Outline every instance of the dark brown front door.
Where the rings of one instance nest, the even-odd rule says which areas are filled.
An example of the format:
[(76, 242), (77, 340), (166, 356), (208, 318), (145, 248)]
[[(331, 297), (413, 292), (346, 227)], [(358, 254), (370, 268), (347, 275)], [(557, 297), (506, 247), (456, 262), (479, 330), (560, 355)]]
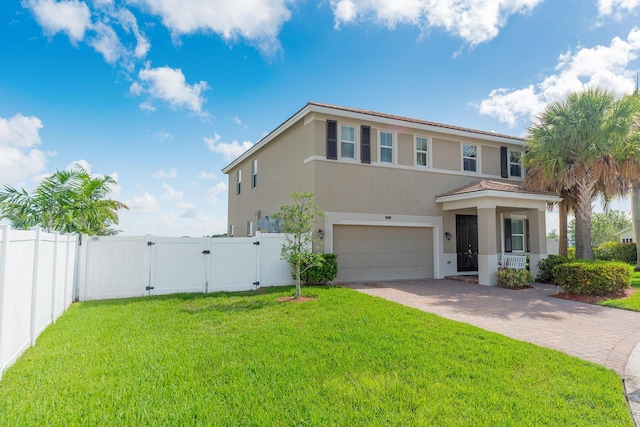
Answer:
[(473, 215), (456, 215), (456, 236), (457, 258), (457, 270), (466, 272), (469, 271), (478, 271), (478, 239), (477, 216)]

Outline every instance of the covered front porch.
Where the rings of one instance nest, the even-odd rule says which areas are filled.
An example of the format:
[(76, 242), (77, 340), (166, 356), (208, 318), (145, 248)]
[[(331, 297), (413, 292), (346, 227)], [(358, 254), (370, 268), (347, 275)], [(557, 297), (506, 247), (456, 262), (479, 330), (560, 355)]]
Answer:
[(545, 212), (549, 203), (560, 202), (560, 198), (553, 193), (532, 192), (520, 185), (496, 181), (484, 180), (438, 196), (435, 201), (441, 205), (451, 229), (445, 233), (445, 238), (453, 241), (449, 246), (449, 250), (456, 250), (456, 274), (477, 274), (479, 283), (483, 285), (497, 285), (496, 274), (500, 261), (505, 254), (528, 256), (530, 270), (537, 275), (537, 262), (547, 256), (546, 237), (546, 221)]

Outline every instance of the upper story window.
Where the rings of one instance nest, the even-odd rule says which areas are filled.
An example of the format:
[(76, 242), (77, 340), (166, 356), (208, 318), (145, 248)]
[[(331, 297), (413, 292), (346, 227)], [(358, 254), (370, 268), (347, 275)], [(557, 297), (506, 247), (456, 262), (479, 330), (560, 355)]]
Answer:
[(256, 188), (257, 186), (257, 182), (258, 164), (258, 160), (256, 159), (255, 158), (252, 162), (252, 188)]
[(341, 125), (341, 138), (340, 142), (341, 146), (341, 157), (349, 159), (355, 159), (355, 129), (353, 126)]
[(242, 171), (240, 168), (237, 172), (237, 195), (240, 195), (241, 193), (241, 187), (242, 175)]
[(462, 154), (463, 162), (463, 170), (471, 172), (478, 172), (477, 163), (478, 165), (478, 150), (476, 145), (467, 144), (463, 144)]
[(521, 152), (517, 151), (513, 151), (509, 150), (509, 164), (510, 176), (515, 177), (522, 177), (522, 168), (520, 160), (521, 156)]
[(393, 133), (381, 131), (380, 134), (379, 146), (380, 148), (380, 162), (389, 163), (393, 163)]
[(416, 140), (416, 166), (422, 166), (427, 167), (429, 166), (428, 147), (428, 138), (422, 137), (416, 137), (415, 142)]

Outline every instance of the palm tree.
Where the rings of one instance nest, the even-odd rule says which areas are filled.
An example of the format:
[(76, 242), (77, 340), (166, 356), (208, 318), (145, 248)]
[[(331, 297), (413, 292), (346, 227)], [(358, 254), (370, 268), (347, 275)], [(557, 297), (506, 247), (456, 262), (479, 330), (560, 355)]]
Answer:
[(635, 121), (640, 111), (640, 104), (635, 96), (617, 97), (606, 90), (595, 88), (582, 92), (569, 94), (566, 101), (549, 104), (538, 118), (538, 123), (530, 126), (527, 142), (527, 151), (523, 157), (523, 163), (533, 177), (526, 182), (533, 189), (551, 189), (562, 195), (568, 191), (574, 197), (570, 204), (575, 214), (576, 232), (576, 259), (593, 259), (593, 250), (591, 246), (591, 221), (592, 203), (599, 194), (606, 199), (627, 194), (634, 170), (638, 164), (637, 145), (634, 141)]
[(118, 232), (109, 227), (118, 223), (118, 209), (129, 209), (124, 203), (107, 198), (116, 181), (109, 176), (93, 177), (81, 166), (77, 165), (70, 171), (59, 171), (44, 179), (30, 195), (25, 189), (18, 190), (8, 185), (0, 193), (0, 218), (8, 218), (15, 228), (26, 229), (38, 225), (49, 231), (74, 232), (92, 235), (111, 235)]

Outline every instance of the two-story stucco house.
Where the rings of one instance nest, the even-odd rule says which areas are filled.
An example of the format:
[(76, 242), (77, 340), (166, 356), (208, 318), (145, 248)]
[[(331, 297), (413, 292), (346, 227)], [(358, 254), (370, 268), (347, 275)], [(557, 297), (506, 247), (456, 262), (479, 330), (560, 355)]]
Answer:
[(228, 223), (230, 236), (254, 235), (259, 219), (273, 214), (290, 201), (292, 191), (300, 189), (314, 193), (316, 203), (326, 212), (326, 220), (318, 229), (324, 251), (337, 254), (339, 267), (337, 282), (421, 278), (442, 278), (448, 275), (478, 274), (480, 284), (494, 284), (500, 258), (505, 253), (529, 255), (532, 268), (546, 255), (545, 211), (548, 202), (560, 201), (554, 194), (530, 192), (523, 188), (524, 171), (519, 160), (525, 146), (521, 138), (364, 110), (310, 102), (222, 170), (229, 178)]

